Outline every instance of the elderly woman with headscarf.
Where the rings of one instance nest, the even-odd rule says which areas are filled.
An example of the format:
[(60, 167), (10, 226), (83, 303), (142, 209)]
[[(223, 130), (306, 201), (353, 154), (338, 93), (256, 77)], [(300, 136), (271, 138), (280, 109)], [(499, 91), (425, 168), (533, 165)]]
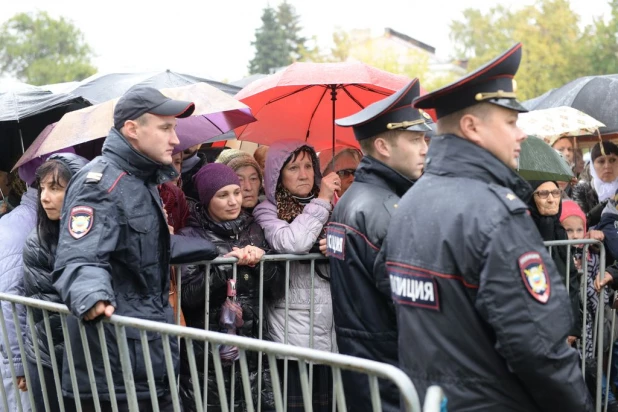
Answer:
[(591, 183), (581, 181), (574, 187), (572, 197), (579, 205), (586, 215), (588, 227), (596, 226), (601, 221), (601, 214), (608, 201), (615, 193), (618, 188), (618, 146), (610, 142), (604, 142), (595, 144), (591, 152), (591, 164), (590, 171), (592, 179)]
[[(544, 241), (555, 241), (568, 240), (568, 235), (560, 221), (562, 206), (561, 197), (562, 193), (557, 183), (553, 181), (530, 181), (533, 191), (533, 196), (528, 204), (531, 215)], [(571, 345), (581, 336), (582, 328), (581, 318), (579, 314), (580, 306), (580, 286), (579, 275), (572, 255), (567, 254), (568, 246), (554, 246), (552, 256), (556, 267), (566, 285), (568, 281), (573, 318), (573, 325), (569, 334), (568, 340)], [(567, 266), (567, 258), (571, 260)]]

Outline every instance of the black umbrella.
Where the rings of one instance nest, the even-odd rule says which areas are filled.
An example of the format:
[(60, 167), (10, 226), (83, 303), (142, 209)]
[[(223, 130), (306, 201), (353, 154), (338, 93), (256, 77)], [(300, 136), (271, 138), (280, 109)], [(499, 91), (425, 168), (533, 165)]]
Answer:
[(559, 88), (554, 89), (534, 99), (524, 102), (524, 106), (530, 110), (544, 109), (563, 106), (569, 106), (583, 112), (605, 124), (607, 126), (599, 129), (601, 134), (607, 134), (618, 133), (618, 74), (599, 76), (590, 76), (579, 78)]
[(54, 94), (48, 90), (25, 84), (7, 89), (0, 88), (0, 148), (0, 170), (9, 171), (42, 130), (49, 124), (56, 122), (67, 112), (88, 106), (91, 104), (81, 97), (70, 94)]
[(85, 98), (94, 104), (102, 103), (121, 96), (129, 89), (133, 86), (138, 84), (153, 87), (157, 89), (171, 88), (183, 86), (191, 84), (204, 82), (223, 91), (232, 96), (242, 89), (240, 87), (194, 76), (166, 70), (161, 72), (123, 73), (114, 73), (102, 75), (95, 75), (81, 82), (71, 93)]

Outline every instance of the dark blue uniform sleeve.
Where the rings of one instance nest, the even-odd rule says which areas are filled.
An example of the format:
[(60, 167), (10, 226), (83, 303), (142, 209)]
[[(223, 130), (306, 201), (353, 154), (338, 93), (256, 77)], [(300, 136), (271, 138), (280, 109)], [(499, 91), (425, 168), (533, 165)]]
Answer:
[(573, 319), (569, 297), (554, 264), (529, 217), (523, 214), (509, 216), (490, 235), (486, 252), (486, 262), (481, 272), (475, 306), (481, 316), (496, 333), (496, 349), (505, 360), (511, 370), (518, 376), (541, 410), (584, 411), (592, 410), (591, 402), (582, 375), (576, 350), (568, 346), (566, 341)]
[(107, 301), (116, 306), (111, 274), (111, 265), (112, 253), (116, 250), (121, 229), (119, 218), (121, 216), (112, 196), (100, 185), (85, 184), (78, 180), (70, 185), (66, 194), (60, 226), (60, 233), (53, 276), (55, 288), (64, 302), (79, 319), (99, 301)]

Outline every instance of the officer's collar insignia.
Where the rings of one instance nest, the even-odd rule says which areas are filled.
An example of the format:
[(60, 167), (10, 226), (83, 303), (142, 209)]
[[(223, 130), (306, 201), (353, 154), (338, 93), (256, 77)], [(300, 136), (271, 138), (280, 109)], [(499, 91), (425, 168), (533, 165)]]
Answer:
[(506, 198), (511, 201), (515, 200), (516, 199), (518, 198), (514, 195), (515, 194), (510, 193), (506, 195)]
[(527, 252), (518, 259), (519, 266), (523, 281), (526, 288), (533, 298), (543, 304), (547, 302), (550, 296), (550, 282), (545, 265), (539, 253), (535, 252)]
[(83, 206), (76, 206), (71, 209), (69, 220), (68, 227), (70, 235), (75, 239), (79, 239), (86, 235), (89, 232), (93, 225), (94, 219), (94, 212), (91, 207)]

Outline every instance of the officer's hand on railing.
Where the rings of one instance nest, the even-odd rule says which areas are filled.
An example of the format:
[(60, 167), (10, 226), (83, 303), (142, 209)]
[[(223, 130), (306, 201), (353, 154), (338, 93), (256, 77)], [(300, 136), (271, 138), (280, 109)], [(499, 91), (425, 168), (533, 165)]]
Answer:
[(318, 198), (326, 201), (332, 203), (335, 191), (340, 192), (341, 188), (341, 180), (336, 173), (333, 172), (322, 178)]
[(17, 376), (17, 381), (18, 389), (24, 392), (25, 392), (28, 390), (27, 386), (27, 382), (24, 376), (19, 376), (18, 378)]
[(106, 317), (111, 317), (115, 310), (115, 309), (109, 302), (105, 301), (99, 301), (84, 315), (83, 320), (90, 321), (95, 319), (104, 314)]
[(602, 231), (596, 230), (590, 230), (586, 236), (588, 238), (593, 240), (604, 241), (604, 234)]
[(326, 239), (327, 238), (324, 238), (319, 240), (319, 249), (322, 254), (326, 255), (327, 246)]
[(611, 274), (609, 272), (605, 272), (605, 275), (603, 280), (600, 279), (600, 275), (597, 275), (597, 276), (594, 282), (594, 287), (597, 292), (599, 292), (603, 287), (612, 282), (613, 282), (613, 278)]

